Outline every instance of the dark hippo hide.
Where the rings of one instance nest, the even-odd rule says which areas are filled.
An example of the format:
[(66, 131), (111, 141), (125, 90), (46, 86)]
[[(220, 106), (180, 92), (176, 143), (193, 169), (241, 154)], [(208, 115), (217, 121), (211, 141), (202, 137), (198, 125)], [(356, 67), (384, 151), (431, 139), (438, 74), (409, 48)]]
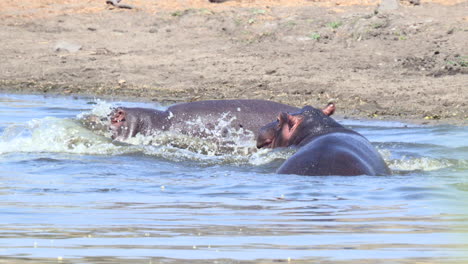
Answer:
[(244, 131), (252, 133), (256, 137), (259, 129), (267, 120), (271, 120), (280, 112), (286, 111), (291, 112), (298, 111), (298, 108), (274, 102), (262, 100), (210, 100), (177, 104), (169, 107), (166, 111), (162, 111), (144, 108), (137, 108), (117, 107), (110, 115), (110, 127), (113, 139), (121, 141), (138, 134), (149, 135), (157, 131), (173, 131), (197, 137), (205, 137), (215, 131), (223, 136), (228, 136), (227, 134), (231, 129)]
[(297, 152), (283, 163), (276, 173), (283, 174), (316, 175), (386, 175), (391, 173), (381, 156), (365, 137), (355, 131), (346, 128), (339, 124), (328, 115), (326, 109), (322, 110), (317, 109), (310, 106), (306, 106), (297, 113), (289, 114), (284, 112), (279, 114), (277, 121), (268, 124), (261, 128), (257, 137), (257, 148), (267, 147), (272, 148), (294, 146), (300, 148)]

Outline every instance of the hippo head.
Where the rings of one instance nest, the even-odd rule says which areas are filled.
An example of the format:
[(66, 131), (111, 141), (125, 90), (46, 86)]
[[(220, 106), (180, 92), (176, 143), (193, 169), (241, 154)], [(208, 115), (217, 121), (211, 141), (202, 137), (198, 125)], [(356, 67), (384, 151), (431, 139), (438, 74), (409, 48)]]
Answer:
[(164, 111), (142, 108), (137, 108), (117, 107), (109, 114), (110, 124), (109, 128), (112, 134), (112, 139), (120, 141), (133, 137), (137, 134), (148, 135), (157, 130), (163, 130), (169, 125), (168, 114)]
[(257, 148), (268, 148), (285, 147), (293, 145), (300, 145), (305, 139), (310, 137), (310, 136), (322, 134), (334, 128), (343, 128), (330, 117), (335, 112), (335, 103), (329, 103), (323, 110), (317, 109), (310, 106), (306, 106), (297, 113), (290, 114), (283, 112), (279, 114), (277, 120), (262, 127), (259, 132), (257, 139)]
[(131, 125), (137, 123), (136, 117), (128, 112), (128, 109), (121, 107), (117, 107), (109, 114), (110, 124), (109, 129), (112, 135), (111, 134), (112, 139), (117, 140), (124, 140), (132, 136), (132, 132), (134, 125)]

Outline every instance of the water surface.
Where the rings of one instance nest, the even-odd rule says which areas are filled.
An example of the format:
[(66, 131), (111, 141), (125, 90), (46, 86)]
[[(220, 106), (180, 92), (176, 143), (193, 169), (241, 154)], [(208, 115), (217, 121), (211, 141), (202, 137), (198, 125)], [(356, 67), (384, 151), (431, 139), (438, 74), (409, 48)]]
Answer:
[(340, 176), (314, 177), (274, 174), (275, 169), (294, 151), (288, 150), (263, 150), (256, 152), (246, 143), (228, 155), (206, 142), (187, 138), (159, 137), (149, 145), (145, 138), (136, 138), (128, 144), (113, 142), (105, 135), (95, 133), (83, 127), (76, 119), (89, 112), (104, 115), (112, 105), (164, 108), (159, 105), (127, 102), (108, 102), (85, 98), (55, 97), (0, 94), (0, 263), (251, 263), (289, 262), (294, 263), (466, 263), (468, 244), (466, 238), (468, 228), (466, 202), (468, 190), (468, 128), (453, 126), (420, 126), (401, 123), (348, 120), (338, 120), (365, 135), (380, 151), (395, 174), (388, 176), (366, 176), (346, 177)]

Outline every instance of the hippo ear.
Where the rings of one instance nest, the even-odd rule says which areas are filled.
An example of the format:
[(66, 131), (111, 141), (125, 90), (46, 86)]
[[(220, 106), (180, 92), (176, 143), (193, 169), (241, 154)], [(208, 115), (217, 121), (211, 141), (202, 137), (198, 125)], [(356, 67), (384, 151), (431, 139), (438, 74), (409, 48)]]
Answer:
[(304, 118), (302, 115), (292, 115), (284, 113), (281, 113), (279, 119), (279, 127), (281, 130), (281, 134), (282, 142), (284, 142), (284, 146), (289, 146), (290, 144), (291, 139), (296, 132), (297, 127), (301, 124)]
[(331, 116), (335, 112), (336, 108), (335, 104), (332, 101), (331, 103), (327, 103), (329, 104), (323, 109), (322, 110), (323, 113), (327, 116)]
[(277, 120), (278, 124), (278, 128), (280, 128), (284, 125), (288, 123), (288, 114), (284, 112), (282, 112), (278, 115)]
[(289, 130), (294, 129), (301, 123), (304, 118), (302, 115), (298, 114), (293, 114), (293, 115), (283, 112), (278, 115), (278, 128), (283, 128), (286, 126), (287, 129)]
[(289, 128), (290, 130), (294, 130), (300, 125), (304, 118), (304, 116), (300, 115), (289, 115), (288, 113), (287, 118), (288, 116), (288, 122)]

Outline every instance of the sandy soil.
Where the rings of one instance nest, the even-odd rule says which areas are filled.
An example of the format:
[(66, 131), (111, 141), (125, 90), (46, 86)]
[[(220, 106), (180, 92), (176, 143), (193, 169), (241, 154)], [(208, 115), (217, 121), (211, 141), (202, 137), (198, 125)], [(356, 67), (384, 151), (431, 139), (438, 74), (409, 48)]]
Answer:
[(75, 94), (91, 95), (168, 103), (209, 99), (254, 98), (269, 99), (297, 106), (307, 105), (322, 106), (331, 100), (336, 102), (341, 116), (413, 120), (422, 122), (435, 121), (468, 125), (468, 0), (422, 0), (420, 6), (401, 1), (399, 9), (390, 11), (376, 11), (379, 0), (233, 0), (217, 4), (202, 0), (125, 0), (121, 2), (137, 7), (130, 10), (109, 7), (104, 0), (5, 0), (0, 3), (0, 90), (11, 92)]

